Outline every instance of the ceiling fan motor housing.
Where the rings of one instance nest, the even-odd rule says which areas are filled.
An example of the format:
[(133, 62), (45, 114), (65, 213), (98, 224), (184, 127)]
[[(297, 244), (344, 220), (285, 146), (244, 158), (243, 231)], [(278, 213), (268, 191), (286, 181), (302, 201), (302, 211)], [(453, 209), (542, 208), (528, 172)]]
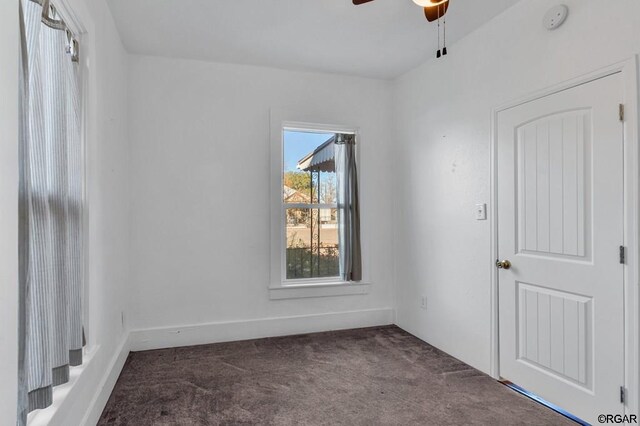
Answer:
[(434, 7), (442, 4), (447, 2), (449, 0), (413, 0), (416, 4), (422, 7)]

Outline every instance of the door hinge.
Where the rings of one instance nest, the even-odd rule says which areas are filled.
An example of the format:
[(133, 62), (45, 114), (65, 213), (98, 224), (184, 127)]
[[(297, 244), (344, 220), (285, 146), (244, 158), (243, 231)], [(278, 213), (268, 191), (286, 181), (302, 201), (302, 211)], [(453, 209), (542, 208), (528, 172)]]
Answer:
[(619, 104), (619, 118), (621, 122), (624, 122), (625, 118), (625, 108), (624, 104)]
[(620, 246), (619, 249), (619, 263), (621, 264), (625, 264), (626, 262), (626, 257), (625, 248), (624, 246)]
[(620, 401), (623, 405), (626, 401), (626, 390), (624, 386), (620, 386)]

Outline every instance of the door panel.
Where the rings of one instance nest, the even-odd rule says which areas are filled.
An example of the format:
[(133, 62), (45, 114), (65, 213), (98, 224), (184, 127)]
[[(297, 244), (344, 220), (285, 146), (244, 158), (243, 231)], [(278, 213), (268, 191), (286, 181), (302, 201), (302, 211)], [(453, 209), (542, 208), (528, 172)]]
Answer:
[(500, 112), (497, 119), (498, 249), (500, 260), (509, 259), (513, 267), (499, 272), (500, 372), (501, 376), (588, 421), (595, 422), (598, 414), (622, 412), (618, 391), (624, 378), (623, 325), (623, 265), (619, 264), (618, 249), (623, 240), (623, 127), (618, 117), (618, 106), (622, 97), (621, 74), (614, 74)]
[(592, 331), (593, 313), (592, 306), (593, 298), (554, 290), (535, 285), (517, 282), (518, 294), (518, 328), (519, 338), (518, 359), (557, 378), (570, 381), (588, 390), (592, 390)]
[(520, 253), (550, 254), (577, 257), (584, 257), (587, 249), (590, 206), (585, 200), (585, 196), (591, 193), (590, 182), (588, 178), (590, 174), (591, 128), (590, 109), (553, 114), (525, 124), (517, 128), (517, 196), (520, 201), (517, 212), (518, 234), (518, 247)]

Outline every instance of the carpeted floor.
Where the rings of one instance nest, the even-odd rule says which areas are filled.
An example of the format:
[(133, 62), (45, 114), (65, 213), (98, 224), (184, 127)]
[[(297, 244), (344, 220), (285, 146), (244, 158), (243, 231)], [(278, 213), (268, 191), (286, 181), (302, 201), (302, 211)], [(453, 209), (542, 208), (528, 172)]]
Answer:
[(511, 390), (485, 375), (394, 326), (372, 328), (131, 353), (98, 425), (402, 425), (572, 425), (571, 421)]

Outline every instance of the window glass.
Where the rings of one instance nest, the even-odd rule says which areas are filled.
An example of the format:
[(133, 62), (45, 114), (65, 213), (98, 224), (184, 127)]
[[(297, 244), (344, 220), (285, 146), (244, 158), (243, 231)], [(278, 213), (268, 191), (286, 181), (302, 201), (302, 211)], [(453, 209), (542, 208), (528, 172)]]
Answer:
[(336, 178), (334, 156), (335, 133), (285, 130), (283, 144), (283, 215), (286, 243), (285, 248), (286, 280), (335, 277), (339, 276), (339, 259), (338, 224), (336, 198)]

